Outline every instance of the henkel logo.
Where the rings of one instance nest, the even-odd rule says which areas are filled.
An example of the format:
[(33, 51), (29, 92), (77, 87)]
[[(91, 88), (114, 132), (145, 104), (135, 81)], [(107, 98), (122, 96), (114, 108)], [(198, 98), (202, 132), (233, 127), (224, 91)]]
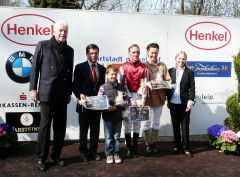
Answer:
[(224, 26), (221, 24), (213, 22), (200, 22), (190, 26), (186, 31), (185, 33), (185, 37), (188, 43), (194, 47), (204, 50), (216, 50), (225, 47), (231, 40), (231, 34), (229, 30)]
[(55, 22), (51, 19), (47, 17), (41, 15), (35, 14), (22, 14), (11, 17), (4, 21), (1, 27), (1, 31), (4, 37), (10, 41), (15, 43), (17, 44), (29, 46), (36, 46), (38, 42), (39, 41), (43, 40), (48, 39), (53, 35), (53, 26)]

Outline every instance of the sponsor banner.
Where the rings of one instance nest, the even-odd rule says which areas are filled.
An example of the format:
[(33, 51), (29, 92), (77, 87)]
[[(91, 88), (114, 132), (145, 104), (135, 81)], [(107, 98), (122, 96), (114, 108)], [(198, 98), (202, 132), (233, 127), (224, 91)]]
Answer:
[(20, 15), (11, 16), (4, 21), (1, 26), (1, 31), (4, 37), (8, 40), (14, 43), (27, 46), (36, 46), (40, 39), (41, 41), (42, 39), (43, 38), (47, 39), (50, 38), (53, 34), (53, 29), (54, 21), (48, 17), (38, 14), (18, 14)]
[(195, 77), (231, 77), (231, 62), (212, 62), (194, 61), (188, 61), (187, 63), (188, 67), (195, 71), (194, 72)]
[(231, 38), (231, 33), (227, 27), (222, 24), (214, 22), (208, 21), (204, 22), (199, 22), (192, 25), (187, 29), (185, 33), (185, 37), (188, 43), (194, 47), (204, 50), (214, 50), (222, 48), (226, 46), (230, 42)]
[(30, 102), (31, 99), (30, 96), (29, 96), (23, 92), (18, 93), (20, 94), (16, 94), (16, 96), (14, 102), (6, 99), (8, 101), (1, 100), (0, 103), (0, 109), (7, 109), (12, 111), (12, 109), (16, 109), (21, 108), (30, 109), (39, 108), (39, 103), (37, 102), (32, 102), (32, 101)]
[[(193, 59), (188, 65), (196, 70), (196, 99), (197, 103), (193, 108), (191, 112), (191, 117), (190, 134), (205, 134), (207, 126), (211, 125), (211, 119), (216, 123), (222, 123), (226, 117), (225, 103), (227, 98), (237, 90), (237, 83), (235, 75), (231, 65), (234, 56), (239, 49), (239, 45), (240, 33), (239, 32), (240, 24), (238, 19), (231, 18), (221, 18), (197, 16), (167, 15), (159, 15), (103, 12), (97, 11), (85, 11), (61, 9), (15, 8), (10, 8), (1, 8), (0, 25), (0, 66), (2, 66), (0, 70), (1, 81), (0, 88), (1, 92), (0, 97), (0, 123), (6, 122), (6, 113), (18, 113), (39, 112), (39, 104), (32, 102), (29, 91), (29, 76), (36, 44), (40, 41), (50, 39), (53, 34), (53, 26), (55, 21), (62, 20), (68, 21), (69, 29), (67, 42), (74, 50), (74, 65), (86, 61), (86, 46), (91, 43), (96, 43), (100, 49), (100, 55), (97, 61), (105, 66), (113, 64), (119, 68), (123, 63), (129, 60), (128, 47), (134, 43), (139, 44), (141, 53), (140, 59), (143, 63), (147, 61), (146, 47), (149, 43), (156, 42), (160, 45), (159, 60), (165, 63), (168, 68), (175, 67), (175, 54), (181, 50), (186, 51), (189, 59)], [(79, 128), (76, 110), (77, 100), (73, 94), (71, 101), (68, 105), (66, 139), (79, 139)], [(160, 136), (169, 136), (173, 134), (169, 110), (164, 105), (160, 126)], [(31, 133), (23, 133), (19, 134), (19, 141), (32, 140), (37, 140), (37, 134)], [(100, 130), (100, 138), (104, 138), (104, 132)], [(23, 128), (35, 127), (30, 125)], [(101, 122), (101, 130), (103, 129), (103, 123)], [(115, 23), (117, 18), (119, 23)], [(19, 129), (20, 133), (24, 129)]]
[(40, 112), (6, 112), (6, 123), (12, 125), (15, 129), (17, 133), (34, 133), (38, 132), (40, 121)]
[(32, 68), (33, 56), (31, 53), (24, 51), (19, 51), (15, 52), (8, 57), (6, 64), (6, 71), (10, 79), (11, 79), (15, 82), (20, 83), (28, 83), (29, 81), (31, 70)]

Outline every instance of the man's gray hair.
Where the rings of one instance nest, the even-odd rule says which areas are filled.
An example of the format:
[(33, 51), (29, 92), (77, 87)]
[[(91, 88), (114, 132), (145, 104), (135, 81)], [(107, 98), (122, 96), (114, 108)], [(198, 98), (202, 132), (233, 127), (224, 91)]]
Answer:
[(56, 21), (54, 25), (54, 30), (53, 28), (54, 32), (58, 26), (62, 25), (66, 27), (68, 27), (68, 23), (66, 21), (60, 20), (58, 21)]

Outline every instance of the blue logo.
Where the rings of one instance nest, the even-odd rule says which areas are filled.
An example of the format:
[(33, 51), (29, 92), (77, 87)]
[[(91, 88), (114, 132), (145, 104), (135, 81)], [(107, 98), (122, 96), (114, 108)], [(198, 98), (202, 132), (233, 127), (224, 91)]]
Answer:
[(211, 62), (193, 61), (188, 61), (187, 64), (188, 67), (194, 71), (194, 76), (197, 77), (231, 77), (231, 62)]
[(7, 73), (9, 77), (9, 78), (18, 83), (25, 83), (29, 82), (30, 75), (32, 67), (33, 56), (31, 53), (24, 51), (19, 51), (14, 53), (7, 59), (6, 68)]

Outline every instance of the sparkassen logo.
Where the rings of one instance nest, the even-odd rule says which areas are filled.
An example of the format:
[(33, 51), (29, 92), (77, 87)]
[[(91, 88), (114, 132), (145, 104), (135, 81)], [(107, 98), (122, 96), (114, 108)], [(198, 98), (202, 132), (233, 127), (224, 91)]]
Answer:
[(48, 39), (53, 35), (53, 27), (55, 22), (51, 19), (45, 16), (37, 14), (21, 14), (10, 17), (3, 22), (1, 27), (1, 31), (4, 37), (8, 40), (16, 44), (28, 46), (36, 46), (38, 42), (39, 41), (43, 40)]
[(191, 45), (196, 48), (204, 50), (216, 50), (224, 47), (230, 43), (231, 39), (231, 33), (229, 29), (225, 26), (222, 24), (214, 22), (207, 21), (205, 22), (199, 22), (192, 25), (186, 30), (185, 35), (186, 41)]
[(31, 53), (24, 51), (18, 51), (9, 56), (6, 63), (6, 71), (9, 77), (14, 81), (18, 83), (25, 83), (29, 82), (30, 75), (32, 67), (33, 56)]

